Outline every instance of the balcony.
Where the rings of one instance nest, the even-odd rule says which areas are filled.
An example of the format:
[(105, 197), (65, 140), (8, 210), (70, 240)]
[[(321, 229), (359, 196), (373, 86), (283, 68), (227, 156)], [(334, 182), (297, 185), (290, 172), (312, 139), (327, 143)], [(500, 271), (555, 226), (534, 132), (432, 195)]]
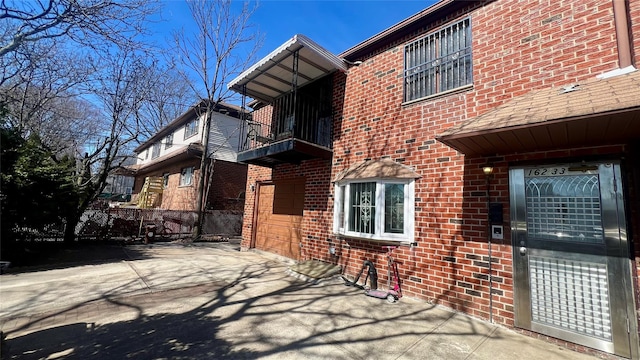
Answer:
[(269, 167), (284, 163), (299, 163), (304, 160), (316, 158), (330, 159), (332, 155), (331, 145), (333, 80), (332, 74), (337, 71), (346, 72), (347, 66), (343, 59), (337, 57), (303, 35), (296, 35), (230, 82), (228, 88), (243, 95), (243, 98), (250, 97), (258, 101), (263, 107), (254, 111), (251, 120), (245, 122), (241, 134), (238, 161)]
[(267, 107), (255, 111), (252, 120), (245, 122), (241, 133), (244, 134), (244, 140), (240, 145), (238, 160), (246, 163), (270, 167), (283, 163), (292, 163), (297, 164), (304, 160), (316, 158), (330, 159), (332, 155), (332, 109), (331, 105), (332, 93), (332, 76), (327, 76), (294, 92), (280, 97)]

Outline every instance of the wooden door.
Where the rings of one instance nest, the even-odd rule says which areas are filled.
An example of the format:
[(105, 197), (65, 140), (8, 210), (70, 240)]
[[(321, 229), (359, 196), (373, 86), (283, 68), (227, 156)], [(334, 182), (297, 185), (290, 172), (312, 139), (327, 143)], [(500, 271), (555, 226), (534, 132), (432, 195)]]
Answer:
[(301, 229), (304, 201), (304, 178), (292, 180), (278, 181), (273, 184), (261, 185), (259, 191), (258, 212), (256, 222), (256, 248), (262, 250), (278, 254), (298, 261), (300, 254), (300, 244), (302, 233)]

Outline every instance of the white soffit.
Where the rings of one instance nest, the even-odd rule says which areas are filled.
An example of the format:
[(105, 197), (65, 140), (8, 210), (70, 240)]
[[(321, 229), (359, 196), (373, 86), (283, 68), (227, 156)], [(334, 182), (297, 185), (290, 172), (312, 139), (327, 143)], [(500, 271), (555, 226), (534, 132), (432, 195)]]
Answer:
[(252, 98), (269, 102), (281, 95), (291, 91), (294, 73), (293, 69), (294, 53), (299, 50), (297, 83), (299, 87), (337, 70), (346, 71), (348, 66), (342, 59), (334, 55), (305, 36), (298, 34), (289, 40), (234, 79), (228, 84), (228, 88), (242, 94), (246, 84), (246, 95)]

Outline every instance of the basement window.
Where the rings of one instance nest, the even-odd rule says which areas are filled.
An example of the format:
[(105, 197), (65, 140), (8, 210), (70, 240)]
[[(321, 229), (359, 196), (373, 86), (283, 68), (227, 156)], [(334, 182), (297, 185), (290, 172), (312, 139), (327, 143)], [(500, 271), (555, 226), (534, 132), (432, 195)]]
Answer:
[(470, 18), (467, 18), (428, 35), (406, 45), (404, 49), (404, 101), (407, 102), (446, 92), (472, 84), (472, 50)]

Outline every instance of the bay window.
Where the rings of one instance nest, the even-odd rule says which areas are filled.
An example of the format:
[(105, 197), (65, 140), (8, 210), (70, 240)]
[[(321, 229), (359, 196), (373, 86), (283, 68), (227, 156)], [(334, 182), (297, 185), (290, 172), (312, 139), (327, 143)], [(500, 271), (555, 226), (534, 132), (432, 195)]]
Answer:
[(364, 238), (374, 240), (408, 241), (413, 243), (414, 233), (414, 179), (367, 179), (343, 181), (335, 183), (334, 233), (352, 237)]

